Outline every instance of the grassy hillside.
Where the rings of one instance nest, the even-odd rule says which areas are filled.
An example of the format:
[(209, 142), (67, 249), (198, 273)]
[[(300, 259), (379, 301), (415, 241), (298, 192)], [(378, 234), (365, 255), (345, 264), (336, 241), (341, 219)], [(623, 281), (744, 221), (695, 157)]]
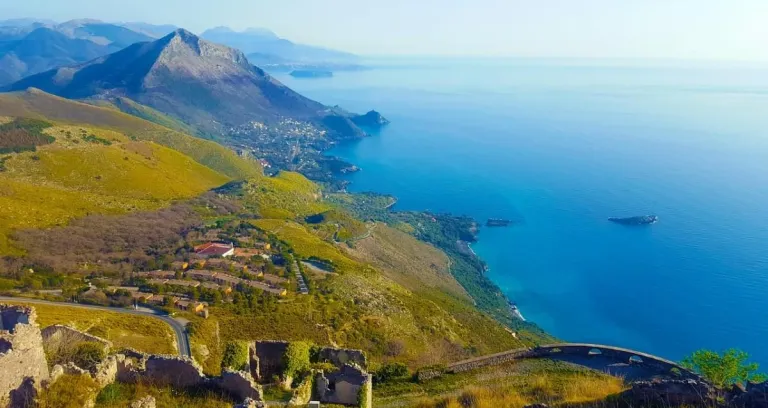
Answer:
[(118, 97), (110, 100), (88, 100), (87, 102), (93, 105), (110, 107), (157, 124), (167, 128), (191, 135), (196, 135), (197, 131), (192, 127), (176, 119), (149, 107), (138, 103), (126, 97)]
[(31, 304), (20, 301), (3, 303), (26, 304), (35, 307), (38, 317), (37, 321), (41, 328), (56, 324), (67, 325), (111, 341), (116, 349), (125, 348), (130, 348), (149, 353), (172, 354), (177, 353), (175, 338), (171, 328), (165, 323), (156, 318), (134, 315), (128, 315), (119, 313), (46, 304)]
[(0, 116), (37, 118), (63, 124), (78, 125), (84, 124), (95, 127), (117, 131), (137, 141), (152, 141), (180, 152), (200, 163), (234, 179), (246, 179), (262, 175), (261, 169), (257, 163), (239, 157), (232, 151), (216, 143), (191, 136), (109, 108), (90, 105), (54, 96), (38, 90), (29, 90), (24, 92), (8, 93), (0, 94)]
[(228, 182), (229, 178), (208, 168), (180, 153), (153, 142), (135, 141), (123, 134), (108, 130), (79, 126), (51, 126), (42, 131), (53, 139), (53, 143), (35, 147), (35, 151), (26, 151), (2, 156), (3, 167), (0, 176), (0, 254), (18, 253), (8, 240), (8, 234), (15, 229), (48, 227), (68, 223), (71, 219), (92, 214), (116, 214), (137, 210), (150, 210), (165, 206), (174, 200), (194, 197)]
[(406, 381), (386, 383), (377, 387), (374, 394), (374, 406), (384, 408), (406, 408), (410, 407), (425, 408), (456, 408), (465, 407), (488, 408), (522, 408), (530, 404), (542, 403), (555, 407), (612, 407), (621, 405), (608, 403), (605, 398), (619, 393), (627, 388), (621, 379), (610, 376), (566, 363), (547, 360), (526, 360), (459, 374), (453, 374), (421, 383)]
[[(336, 244), (320, 239), (308, 226), (284, 220), (256, 220), (255, 225), (273, 234), (282, 241), (289, 243), (294, 253), (300, 257), (322, 259), (332, 264), (336, 273), (323, 279), (312, 282), (316, 298), (314, 302), (316, 324), (329, 327), (328, 341), (341, 345), (366, 349), (375, 361), (403, 361), (415, 366), (426, 365), (455, 360), (471, 355), (488, 353), (523, 346), (521, 342), (499, 324), (473, 308), (465, 296), (463, 301), (455, 298), (461, 291), (455, 282), (448, 284), (456, 291), (454, 296), (437, 290), (431, 293), (427, 290), (417, 289), (419, 285), (415, 283), (409, 288), (393, 280), (362, 256), (358, 258), (345, 253), (342, 249), (347, 244)], [(390, 250), (403, 252), (391, 258), (388, 268), (395, 269), (403, 276), (407, 276), (420, 266), (408, 266), (407, 254), (413, 241), (405, 241)], [(422, 265), (434, 255), (445, 269), (447, 258), (432, 247), (421, 259), (412, 262)], [(412, 276), (414, 283), (420, 277)]]
[(376, 223), (371, 229), (370, 235), (357, 241), (350, 247), (345, 247), (346, 252), (357, 258), (365, 260), (375, 265), (388, 277), (411, 290), (422, 292), (430, 292), (435, 291), (445, 293), (466, 301), (470, 301), (470, 297), (450, 273), (450, 259), (442, 252), (432, 246), (417, 240), (409, 234), (390, 227), (382, 223)]

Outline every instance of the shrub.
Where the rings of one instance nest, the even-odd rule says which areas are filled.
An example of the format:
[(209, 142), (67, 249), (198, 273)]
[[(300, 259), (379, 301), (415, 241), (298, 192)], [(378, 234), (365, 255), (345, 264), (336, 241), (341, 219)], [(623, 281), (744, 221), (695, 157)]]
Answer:
[(383, 366), (375, 372), (373, 379), (376, 384), (384, 383), (397, 380), (403, 380), (409, 377), (410, 373), (407, 366), (402, 363), (391, 363)]
[(103, 361), (106, 355), (103, 345), (95, 342), (82, 342), (75, 347), (73, 356), (72, 357), (72, 361), (79, 367), (86, 370), (93, 370), (99, 363)]
[(724, 387), (736, 384), (743, 384), (749, 381), (754, 382), (764, 381), (767, 377), (763, 374), (757, 373), (759, 367), (757, 363), (746, 363), (749, 356), (746, 352), (736, 349), (729, 349), (722, 354), (709, 350), (700, 350), (685, 358), (680, 365), (701, 375), (718, 387)]
[(286, 350), (284, 357), (285, 366), (283, 371), (284, 377), (294, 377), (304, 372), (309, 370), (311, 366), (310, 361), (310, 354), (311, 346), (308, 342), (298, 341), (296, 342), (291, 342)]
[(226, 344), (221, 364), (223, 369), (228, 368), (240, 371), (247, 371), (249, 366), (248, 359), (249, 358), (248, 351), (248, 344), (243, 341), (233, 341)]
[(94, 380), (88, 375), (64, 375), (55, 382), (46, 390), (42, 392), (38, 400), (37, 408), (81, 408), (89, 405), (86, 403), (91, 399), (98, 389), (98, 387)]

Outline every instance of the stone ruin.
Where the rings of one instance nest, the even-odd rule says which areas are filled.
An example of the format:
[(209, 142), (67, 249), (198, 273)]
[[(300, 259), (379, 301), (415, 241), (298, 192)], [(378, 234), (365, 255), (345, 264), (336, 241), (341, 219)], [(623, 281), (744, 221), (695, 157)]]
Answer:
[(0, 305), (0, 374), (0, 407), (25, 407), (34, 399), (41, 384), (49, 379), (49, 373), (43, 348), (43, 342), (40, 330), (36, 323), (36, 314), (33, 308), (20, 306)]
[[(251, 343), (249, 347), (250, 367), (253, 377), (260, 381), (269, 381), (273, 376), (282, 374), (284, 363), (284, 355), (290, 342), (284, 341), (264, 340)], [(346, 349), (327, 347), (318, 348), (312, 362), (326, 362), (332, 364), (340, 369), (347, 364), (353, 364), (363, 369), (367, 368), (367, 361), (363, 351), (354, 349)]]
[[(315, 393), (320, 402), (345, 405), (359, 405), (358, 397), (361, 388), (365, 388), (369, 400), (372, 394), (372, 376), (366, 372), (367, 362), (365, 355), (361, 350), (326, 347), (315, 349), (312, 358), (313, 362), (320, 362), (329, 363), (336, 367), (336, 371), (324, 373), (320, 372), (315, 375)], [(290, 342), (284, 341), (277, 341), (267, 340), (252, 342), (249, 347), (249, 365), (254, 377), (261, 381), (269, 381), (275, 376), (281, 375), (285, 364), (284, 356)]]
[(89, 372), (71, 362), (64, 365), (55, 365), (49, 374), (43, 343), (43, 337), (52, 342), (84, 341), (102, 344), (107, 349), (111, 348), (111, 342), (65, 326), (52, 326), (41, 331), (36, 323), (36, 314), (34, 308), (28, 307), (0, 305), (0, 407), (25, 408), (31, 406), (41, 386), (46, 386), (65, 374), (92, 376), (101, 389), (114, 382), (148, 382), (156, 385), (180, 388), (213, 388), (221, 390), (237, 399), (246, 401), (249, 407), (262, 407), (263, 395), (261, 387), (248, 372), (225, 370), (220, 377), (206, 377), (201, 368), (192, 358), (184, 357), (146, 354), (133, 350), (125, 350), (118, 354), (109, 355)]
[(85, 342), (96, 343), (102, 345), (104, 352), (107, 354), (114, 345), (109, 341), (75, 329), (68, 326), (60, 325), (53, 325), (43, 329), (41, 332), (46, 347), (49, 348), (55, 344), (73, 344)]
[(169, 386), (177, 388), (216, 388), (224, 391), (240, 400), (250, 399), (258, 402), (263, 400), (263, 392), (261, 387), (247, 371), (223, 370), (221, 377), (209, 377), (205, 376), (199, 364), (189, 357), (184, 357), (161, 355), (149, 355), (130, 350), (125, 354), (115, 354), (116, 360), (115, 377), (116, 381), (129, 383), (146, 382), (162, 386)]
[[(351, 364), (346, 364), (339, 371), (328, 373), (321, 372), (316, 375), (316, 393), (318, 400), (323, 403), (372, 407), (372, 375), (366, 372), (362, 369)], [(366, 401), (361, 403), (359, 395), (364, 392)]]

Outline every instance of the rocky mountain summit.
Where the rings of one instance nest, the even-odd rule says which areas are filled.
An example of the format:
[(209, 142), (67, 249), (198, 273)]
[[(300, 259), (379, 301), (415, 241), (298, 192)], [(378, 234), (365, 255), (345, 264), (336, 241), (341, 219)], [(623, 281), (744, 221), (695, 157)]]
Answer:
[(317, 102), (302, 96), (285, 86), (262, 70), (252, 65), (241, 51), (204, 40), (185, 29), (180, 29), (154, 42), (138, 43), (120, 51), (83, 64), (59, 68), (26, 78), (11, 85), (6, 90), (24, 90), (31, 87), (71, 99), (107, 99), (125, 97), (174, 117), (200, 130), (202, 134), (215, 135), (225, 134), (228, 129), (252, 122), (271, 124), (287, 118), (313, 123), (343, 137), (360, 137), (365, 134), (347, 118)]

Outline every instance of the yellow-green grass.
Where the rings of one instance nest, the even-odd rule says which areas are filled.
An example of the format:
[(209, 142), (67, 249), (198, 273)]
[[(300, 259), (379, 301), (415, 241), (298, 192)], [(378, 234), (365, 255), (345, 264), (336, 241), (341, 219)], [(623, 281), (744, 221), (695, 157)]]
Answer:
[(188, 125), (170, 116), (145, 105), (136, 102), (131, 99), (124, 97), (117, 97), (107, 102), (109, 106), (128, 114), (135, 116), (174, 130), (191, 135), (195, 135), (197, 133), (195, 129)]
[(303, 225), (290, 221), (275, 219), (261, 219), (253, 221), (253, 224), (259, 228), (272, 233), (282, 240), (290, 243), (295, 253), (304, 258), (317, 257), (332, 262), (337, 271), (342, 271), (354, 269), (362, 269), (362, 265), (343, 255), (337, 247), (330, 243), (323, 240), (306, 229)]
[(42, 328), (57, 324), (67, 325), (111, 341), (116, 349), (127, 348), (133, 348), (143, 352), (157, 354), (177, 354), (175, 336), (168, 324), (158, 319), (152, 317), (135, 315), (106, 311), (59, 305), (31, 303), (26, 303), (22, 301), (5, 301), (2, 303), (20, 304), (35, 307), (37, 314), (37, 323)]
[(352, 247), (343, 246), (346, 252), (352, 256), (370, 263), (378, 267), (385, 275), (411, 290), (419, 292), (436, 289), (442, 292), (453, 295), (463, 300), (470, 301), (468, 294), (449, 272), (450, 261), (447, 255), (433, 246), (418, 240), (409, 234), (390, 227), (382, 223), (377, 223), (371, 230), (370, 235), (366, 238), (356, 241)]
[(203, 387), (195, 389), (177, 389), (169, 387), (159, 387), (151, 384), (141, 383), (134, 384), (118, 383), (113, 383), (98, 393), (95, 408), (129, 408), (133, 402), (148, 396), (154, 397), (156, 408), (231, 408), (235, 402), (221, 391), (217, 392)]
[(246, 187), (245, 202), (255, 207), (263, 218), (275, 218), (292, 219), (301, 218), (323, 212), (331, 208), (320, 200), (322, 196), (319, 187), (298, 173), (288, 172), (282, 172), (274, 177), (266, 177), (253, 180)]
[(564, 363), (547, 360), (527, 360), (494, 367), (488, 367), (461, 374), (452, 374), (422, 383), (406, 382), (386, 384), (374, 388), (375, 407), (412, 407), (427, 408), (450, 407), (491, 408), (499, 407), (520, 408), (533, 403), (545, 403), (552, 407), (563, 406), (573, 406), (577, 404), (596, 404), (593, 406), (611, 406), (605, 399), (623, 391), (627, 388), (622, 379)]
[[(255, 220), (255, 225), (274, 234), (280, 239), (290, 244), (296, 254), (302, 257), (316, 257), (331, 261), (338, 272), (317, 283), (325, 294), (300, 297), (275, 305), (274, 309), (264, 310), (254, 316), (232, 316), (218, 314), (222, 336), (228, 339), (281, 338), (295, 340), (307, 339), (322, 344), (333, 344), (367, 350), (374, 364), (390, 361), (403, 361), (414, 367), (459, 360), (474, 355), (480, 355), (521, 347), (522, 343), (498, 323), (474, 309), (467, 299), (457, 294), (446, 294), (437, 289), (429, 290), (413, 290), (420, 285), (412, 281), (414, 289), (405, 287), (370, 265), (351, 258), (334, 245), (324, 241), (300, 224), (284, 220)], [(445, 269), (447, 261), (433, 250), (433, 254)], [(398, 270), (403, 264), (398, 262), (388, 266)], [(432, 261), (421, 259), (417, 264)]]
[(225, 345), (222, 340), (219, 320), (215, 318), (205, 319), (194, 317), (190, 317), (191, 321), (190, 326), (190, 344), (193, 357), (202, 367), (204, 372), (208, 375), (215, 376), (220, 374), (221, 370), (221, 362)]
[(42, 389), (35, 406), (39, 408), (80, 408), (88, 406), (88, 401), (92, 399), (98, 390), (98, 386), (93, 378), (88, 374), (80, 375), (67, 374), (62, 376), (46, 389)]
[(95, 106), (62, 98), (33, 89), (24, 92), (4, 93), (0, 95), (0, 116), (13, 117), (26, 117), (46, 120), (58, 123), (78, 126), (82, 125), (107, 129), (117, 131), (137, 140), (152, 141), (183, 153), (196, 161), (233, 179), (247, 179), (262, 176), (261, 167), (254, 161), (242, 158), (230, 149), (211, 141), (200, 139), (118, 111), (111, 108)]
[[(57, 139), (55, 143), (41, 147), (37, 151), (9, 155), (4, 164), (4, 171), (0, 172), (0, 254), (17, 254), (21, 252), (7, 237), (14, 229), (37, 228), (64, 225), (71, 219), (91, 214), (118, 214), (136, 210), (153, 210), (167, 205), (174, 200), (194, 197), (228, 182), (229, 178), (196, 162), (183, 154), (152, 142), (131, 141), (128, 137), (116, 132), (79, 126), (75, 127), (55, 127), (46, 131)], [(84, 141), (83, 135), (92, 135), (111, 144)]]

